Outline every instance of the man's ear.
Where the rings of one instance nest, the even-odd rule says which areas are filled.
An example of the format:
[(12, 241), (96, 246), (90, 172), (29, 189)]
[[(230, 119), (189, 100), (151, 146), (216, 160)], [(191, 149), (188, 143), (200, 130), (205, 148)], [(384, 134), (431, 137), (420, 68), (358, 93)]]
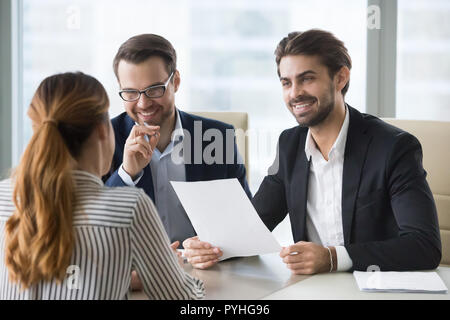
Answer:
[(336, 73), (335, 77), (336, 85), (336, 90), (339, 92), (341, 92), (344, 87), (346, 86), (350, 79), (350, 71), (348, 67), (344, 66)]
[(173, 77), (174, 85), (174, 92), (177, 92), (179, 88), (181, 80), (179, 71), (177, 70), (176, 69)]

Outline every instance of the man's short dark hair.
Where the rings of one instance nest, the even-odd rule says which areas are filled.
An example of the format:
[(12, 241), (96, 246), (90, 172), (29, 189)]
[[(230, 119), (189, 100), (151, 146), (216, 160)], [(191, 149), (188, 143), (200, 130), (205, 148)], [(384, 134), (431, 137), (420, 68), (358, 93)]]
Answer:
[(141, 63), (154, 56), (159, 56), (165, 61), (168, 74), (170, 74), (176, 70), (176, 65), (177, 59), (176, 52), (171, 43), (166, 39), (158, 35), (152, 34), (142, 34), (133, 37), (124, 42), (119, 49), (114, 59), (113, 66), (116, 77), (119, 81), (118, 71), (118, 67), (121, 60), (123, 60), (130, 63), (137, 64)]
[[(289, 33), (287, 37), (283, 38), (278, 45), (275, 51), (278, 75), (279, 77), (280, 75), (279, 65), (282, 58), (289, 55), (297, 55), (318, 56), (323, 64), (328, 68), (328, 71), (331, 78), (344, 66), (348, 67), (350, 70), (352, 65), (351, 59), (343, 42), (338, 39), (331, 33), (326, 31), (316, 29), (312, 29), (304, 32), (295, 32)], [(341, 91), (344, 97), (349, 87), (349, 81)]]

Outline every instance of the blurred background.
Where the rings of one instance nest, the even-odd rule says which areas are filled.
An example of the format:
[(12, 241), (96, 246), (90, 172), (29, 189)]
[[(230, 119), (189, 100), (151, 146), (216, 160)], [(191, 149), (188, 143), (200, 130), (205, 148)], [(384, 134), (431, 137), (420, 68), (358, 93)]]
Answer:
[(275, 65), (274, 51), (279, 41), (290, 32), (318, 28), (329, 30), (345, 43), (353, 61), (350, 88), (345, 101), (360, 111), (380, 116), (410, 119), (450, 121), (450, 0), (247, 0), (243, 1), (183, 0), (156, 1), (152, 0), (1, 0), (1, 65), (1, 124), (0, 175), (5, 177), (8, 168), (16, 165), (31, 135), (31, 126), (26, 114), (32, 95), (42, 79), (54, 73), (79, 70), (94, 76), (103, 83), (110, 97), (112, 118), (125, 110), (117, 92), (119, 88), (112, 69), (112, 60), (120, 45), (131, 36), (143, 33), (154, 33), (167, 37), (177, 51), (182, 84), (175, 100), (177, 107), (185, 111), (240, 111), (249, 113), (250, 189), (255, 193), (275, 155), (276, 143), (281, 130), (297, 125), (283, 103)]

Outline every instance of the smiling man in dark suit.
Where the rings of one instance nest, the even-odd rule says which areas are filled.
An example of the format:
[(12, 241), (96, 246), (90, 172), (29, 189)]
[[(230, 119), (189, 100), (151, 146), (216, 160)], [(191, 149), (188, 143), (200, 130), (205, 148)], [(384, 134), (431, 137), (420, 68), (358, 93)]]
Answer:
[[(377, 266), (381, 271), (434, 269), (438, 266), (441, 258), (441, 245), (436, 208), (422, 165), (422, 152), (420, 143), (414, 136), (390, 125), (373, 116), (361, 113), (345, 103), (345, 95), (349, 87), (351, 60), (343, 43), (328, 32), (319, 30), (291, 33), (280, 42), (275, 53), (284, 101), (299, 125), (283, 132), (279, 137), (277, 157), (252, 201), (258, 213), (268, 228), (272, 230), (289, 214), (295, 244), (282, 249), (280, 256), (294, 274), (311, 274), (336, 271), (366, 270), (371, 266)], [(202, 261), (202, 266), (209, 266), (209, 259), (217, 259), (210, 254), (202, 256), (203, 252), (196, 248), (185, 252), (191, 261)]]
[(345, 103), (344, 98), (349, 87), (351, 60), (343, 43), (328, 32), (317, 30), (310, 30), (306, 32), (293, 32), (280, 42), (275, 53), (285, 103), (300, 125), (284, 131), (279, 138), (277, 158), (254, 198), (253, 203), (261, 218), (271, 231), (289, 213), (295, 244), (282, 249), (280, 255), (294, 274), (309, 274), (333, 271), (365, 270), (372, 265), (378, 266), (382, 271), (432, 269), (438, 267), (441, 257), (441, 245), (436, 208), (422, 165), (422, 152), (420, 143), (414, 136), (390, 125), (373, 116), (359, 112)]
[[(114, 129), (116, 146), (110, 174), (104, 178), (107, 186), (135, 186), (144, 190), (154, 201), (173, 248), (178, 247), (184, 240), (196, 236), (195, 231), (169, 181), (200, 181), (231, 178), (237, 178), (250, 198), (251, 194), (246, 179), (246, 171), (237, 150), (235, 141), (226, 144), (226, 139), (234, 139), (233, 126), (215, 120), (198, 117), (178, 109), (175, 104), (175, 95), (179, 88), (181, 79), (177, 66), (176, 51), (168, 40), (160, 36), (152, 34), (143, 34), (131, 38), (121, 45), (114, 59), (114, 71), (120, 86), (119, 94), (124, 102), (125, 112), (111, 120)], [(219, 140), (224, 143), (213, 144)]]

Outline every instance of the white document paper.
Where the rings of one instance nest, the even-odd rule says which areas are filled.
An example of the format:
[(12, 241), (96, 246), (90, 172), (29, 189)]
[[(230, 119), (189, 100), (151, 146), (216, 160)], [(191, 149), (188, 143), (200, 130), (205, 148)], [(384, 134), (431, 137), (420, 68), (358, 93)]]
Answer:
[(281, 251), (281, 247), (274, 237), (261, 220), (242, 187), (237, 179), (225, 179), (221, 180), (194, 182), (178, 182), (170, 181), (201, 241), (207, 242), (223, 251), (223, 255), (220, 260), (235, 257), (251, 256)]
[(436, 272), (384, 272), (380, 271), (370, 272), (365, 272), (355, 271), (353, 273), (359, 288), (361, 291), (376, 292), (396, 292), (403, 293), (407, 292), (426, 293), (447, 293), (448, 289), (442, 280)]

